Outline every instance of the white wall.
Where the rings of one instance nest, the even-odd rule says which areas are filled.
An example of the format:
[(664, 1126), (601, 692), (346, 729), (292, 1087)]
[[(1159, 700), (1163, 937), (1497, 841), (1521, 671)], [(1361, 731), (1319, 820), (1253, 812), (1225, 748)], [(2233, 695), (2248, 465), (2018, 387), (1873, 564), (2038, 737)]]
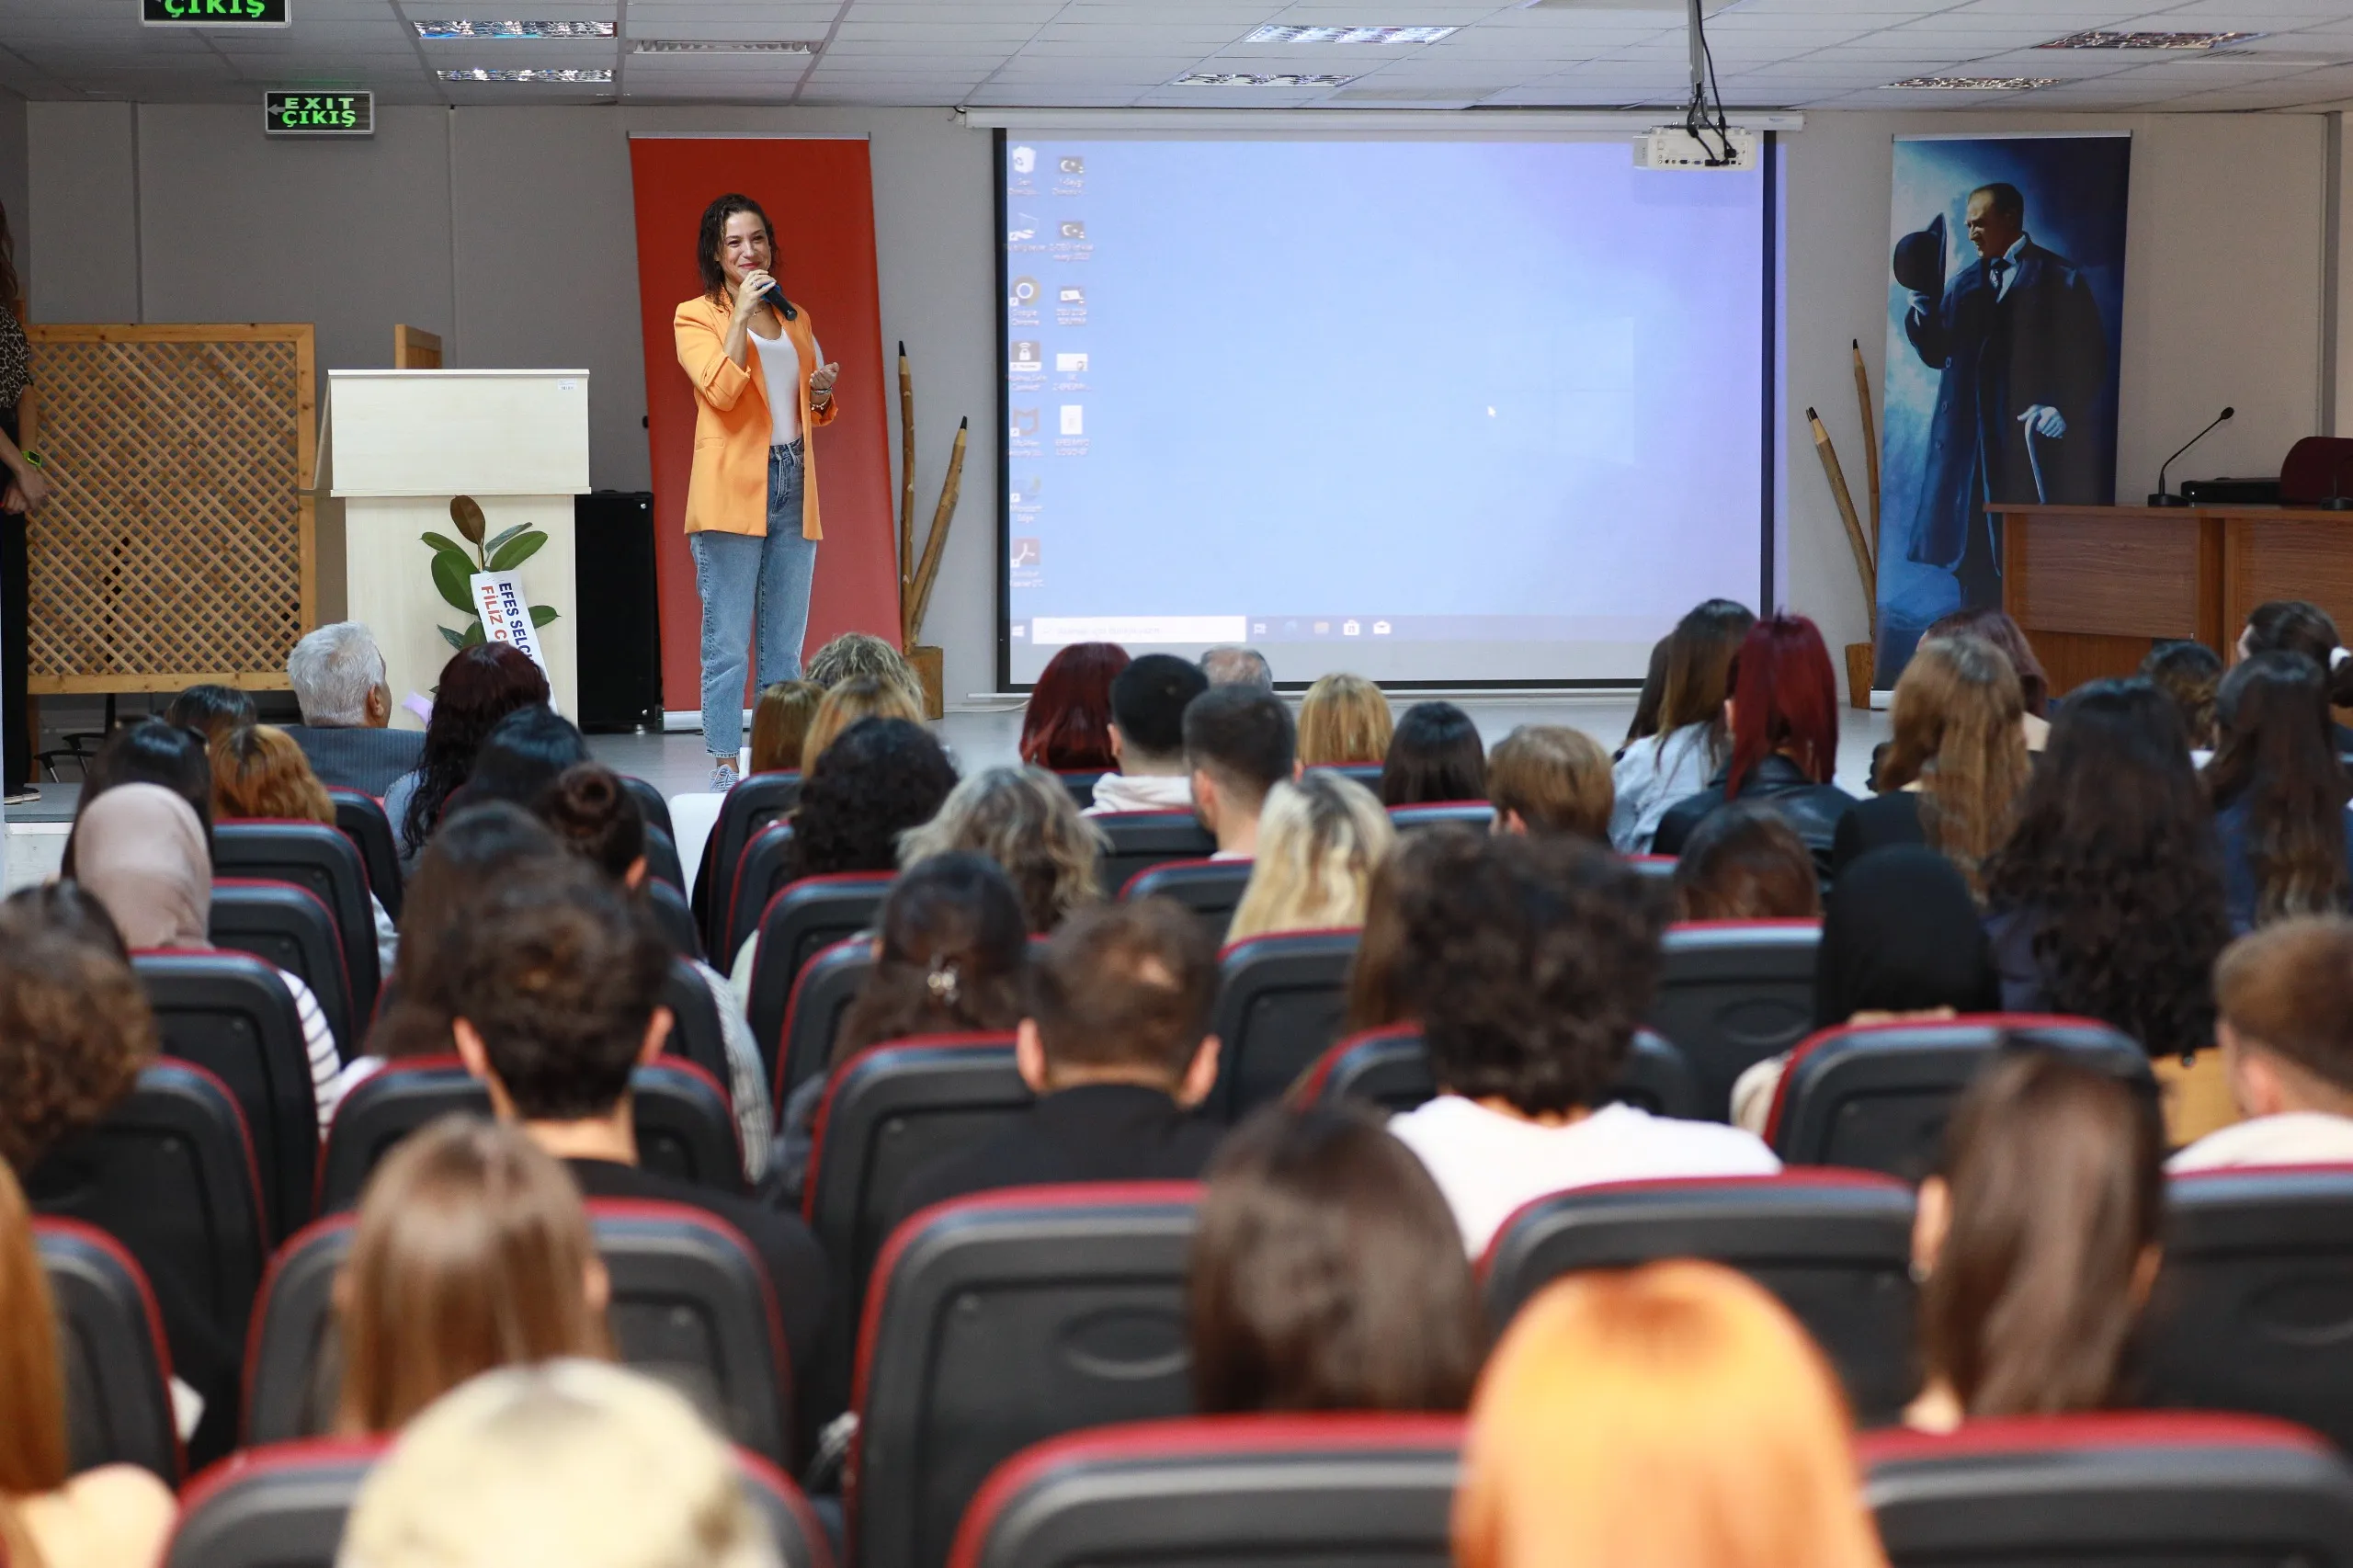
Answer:
[[(950, 700), (995, 684), (995, 244), (988, 138), (941, 109), (566, 108), (382, 108), (380, 135), (360, 144), (266, 142), (249, 107), (31, 104), (29, 268), (36, 321), (306, 319), (318, 323), (321, 367), (385, 365), (395, 320), (443, 331), (454, 365), (580, 364), (591, 369), (593, 483), (634, 490), (649, 483), (628, 138), (631, 130), (857, 133), (870, 138), (884, 342), (906, 341), (916, 369), (921, 507), (938, 492), (956, 417), (974, 420), (961, 507), (926, 636), (946, 649)], [(1864, 468), (1847, 345), (1859, 338), (1876, 387), (1881, 380), (1892, 137), (1921, 131), (2128, 129), (2135, 135), (2122, 366), (2119, 498), (2148, 489), (2158, 460), (2226, 402), (2240, 413), (2201, 449), (2192, 473), (2273, 470), (2290, 441), (2319, 429), (2323, 376), (2353, 371), (2321, 338), (2324, 281), (2345, 259), (2323, 242), (2327, 120), (2319, 115), (2057, 116), (1818, 113), (1785, 140), (1785, 603), (1818, 617), (1833, 643), (1863, 640), (1865, 603), (1802, 415), (1820, 406), (1857, 486)], [(6, 106), (0, 103), (0, 183), (6, 178)]]

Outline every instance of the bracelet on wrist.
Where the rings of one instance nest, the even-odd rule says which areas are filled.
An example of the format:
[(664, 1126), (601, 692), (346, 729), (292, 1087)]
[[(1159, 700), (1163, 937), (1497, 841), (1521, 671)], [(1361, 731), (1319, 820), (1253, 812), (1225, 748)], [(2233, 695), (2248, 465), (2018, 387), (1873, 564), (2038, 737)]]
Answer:
[(46, 465), (42, 457), (36, 451), (28, 449), (20, 449), (20, 455), (28, 464), (37, 469), (45, 469)]

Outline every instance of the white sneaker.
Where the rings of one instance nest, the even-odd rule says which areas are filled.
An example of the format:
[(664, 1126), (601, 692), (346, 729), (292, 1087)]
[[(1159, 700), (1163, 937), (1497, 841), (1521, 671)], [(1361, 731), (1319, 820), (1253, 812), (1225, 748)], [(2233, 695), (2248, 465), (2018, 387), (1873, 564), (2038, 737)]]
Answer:
[(729, 759), (715, 759), (709, 789), (710, 792), (724, 794), (731, 790), (739, 779), (735, 763)]

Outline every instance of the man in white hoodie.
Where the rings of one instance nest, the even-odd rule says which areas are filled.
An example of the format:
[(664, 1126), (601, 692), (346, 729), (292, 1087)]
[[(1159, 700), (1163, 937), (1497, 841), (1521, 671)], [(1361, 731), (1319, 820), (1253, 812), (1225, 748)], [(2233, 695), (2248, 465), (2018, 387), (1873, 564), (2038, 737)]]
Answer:
[(1191, 812), (1193, 805), (1191, 778), (1185, 753), (1183, 716), (1188, 706), (1209, 687), (1207, 678), (1196, 665), (1170, 654), (1148, 653), (1134, 660), (1111, 682), (1110, 745), (1119, 769), (1097, 780), (1087, 814), (1141, 812)]

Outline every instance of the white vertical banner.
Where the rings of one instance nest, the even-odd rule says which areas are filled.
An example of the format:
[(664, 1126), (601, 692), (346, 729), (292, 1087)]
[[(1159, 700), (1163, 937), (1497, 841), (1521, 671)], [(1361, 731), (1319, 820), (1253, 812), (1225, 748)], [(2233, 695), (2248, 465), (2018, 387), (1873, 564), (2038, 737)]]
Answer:
[(471, 576), (471, 588), (486, 640), (508, 643), (529, 657), (545, 675), (550, 672), (529, 613), (529, 603), (517, 572), (476, 573)]

